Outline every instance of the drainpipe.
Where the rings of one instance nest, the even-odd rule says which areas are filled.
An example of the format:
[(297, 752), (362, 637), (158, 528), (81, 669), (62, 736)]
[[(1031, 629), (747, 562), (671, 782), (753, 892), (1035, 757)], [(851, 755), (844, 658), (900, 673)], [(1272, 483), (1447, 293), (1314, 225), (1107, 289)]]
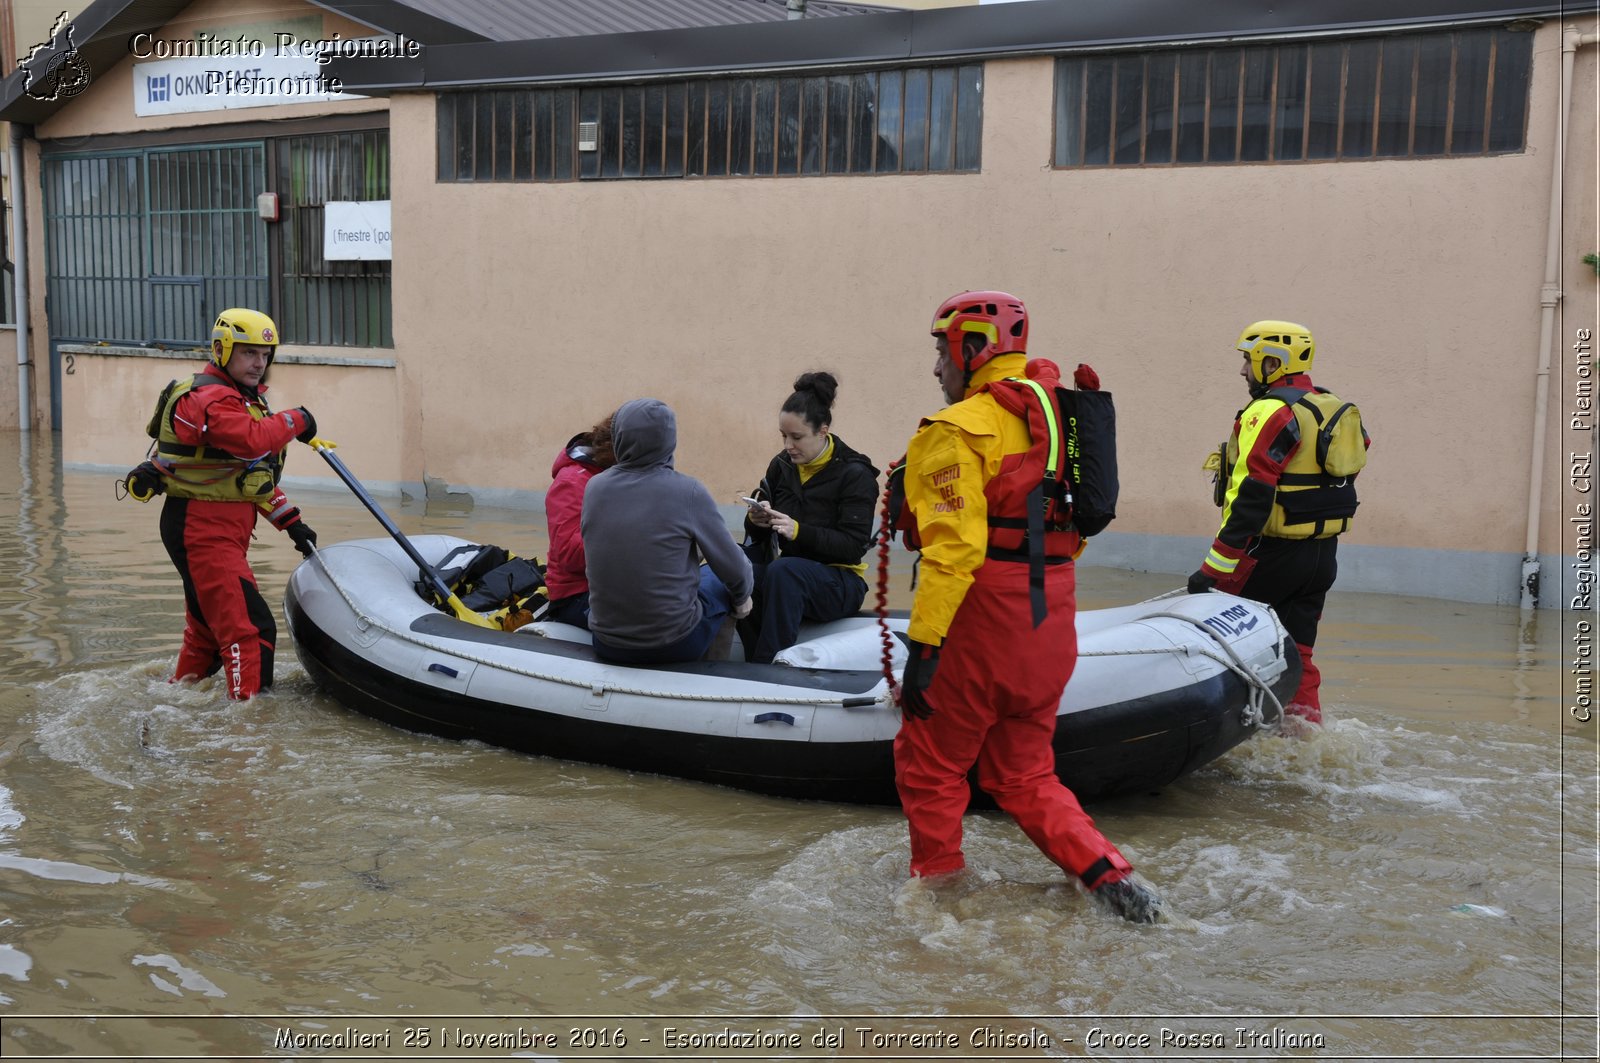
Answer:
[(25, 219), (23, 144), (24, 137), (16, 123), (12, 123), (9, 150), (10, 190), (12, 226), (10, 234), (13, 246), (13, 288), (16, 323), (17, 364), (19, 403), (18, 411), (20, 431), (26, 435), (32, 431), (32, 365), (29, 353), (27, 266), (28, 261)]
[(1541, 574), (1538, 554), (1544, 454), (1546, 448), (1550, 374), (1557, 307), (1562, 299), (1560, 261), (1562, 217), (1561, 207), (1566, 147), (1566, 135), (1576, 52), (1579, 48), (1600, 42), (1600, 33), (1581, 33), (1572, 25), (1563, 28), (1561, 91), (1558, 103), (1551, 181), (1544, 279), (1540, 291), (1541, 318), (1527, 511), (1527, 534), (1522, 564), (1520, 605), (1525, 610), (1532, 610), (1538, 603)]
[(806, 9), (807, 0), (787, 0), (787, 20), (795, 20), (804, 18)]

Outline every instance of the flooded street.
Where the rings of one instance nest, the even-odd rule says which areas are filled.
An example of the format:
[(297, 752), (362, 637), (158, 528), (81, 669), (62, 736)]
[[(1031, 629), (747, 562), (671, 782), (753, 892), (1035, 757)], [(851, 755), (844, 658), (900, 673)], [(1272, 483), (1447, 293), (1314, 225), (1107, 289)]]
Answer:
[[(1098, 825), (1167, 897), (1176, 918), (1159, 928), (1132, 928), (1097, 910), (1000, 814), (969, 817), (966, 875), (934, 887), (906, 881), (907, 830), (898, 810), (801, 803), (401, 733), (349, 712), (316, 691), (299, 665), (280, 612), (285, 579), (299, 559), (287, 538), (261, 523), (251, 561), (280, 622), (276, 689), (245, 704), (228, 704), (217, 684), (167, 685), (183, 622), (180, 585), (159, 543), (156, 506), (115, 501), (111, 474), (61, 470), (52, 437), (0, 434), (0, 503), (18, 516), (0, 528), (0, 1054), (8, 1058), (839, 1058), (1444, 1057), (1593, 1058), (1596, 1046), (1596, 751), (1594, 726), (1572, 723), (1562, 691), (1571, 618), (1548, 610), (1525, 628), (1517, 609), (1334, 592), (1318, 649), (1330, 727), (1307, 742), (1263, 736), (1164, 792), (1092, 806)], [(543, 515), (509, 510), (438, 513), (381, 499), (405, 533), (447, 532), (543, 556)], [(384, 533), (346, 492), (291, 492), (324, 544)], [(1096, 608), (1167, 592), (1180, 579), (1083, 567), (1079, 603)]]

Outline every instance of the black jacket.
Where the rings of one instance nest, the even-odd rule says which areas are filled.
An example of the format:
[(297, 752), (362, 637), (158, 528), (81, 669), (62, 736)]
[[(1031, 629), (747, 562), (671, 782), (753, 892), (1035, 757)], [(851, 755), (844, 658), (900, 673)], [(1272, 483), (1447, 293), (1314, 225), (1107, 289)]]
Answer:
[(867, 457), (851, 449), (838, 435), (833, 436), (834, 453), (826, 465), (802, 486), (798, 470), (784, 452), (773, 458), (761, 483), (753, 495), (798, 521), (798, 536), (789, 541), (746, 520), (745, 531), (752, 543), (777, 542), (783, 556), (804, 558), (827, 564), (859, 564), (871, 544), (878, 499), (877, 470)]

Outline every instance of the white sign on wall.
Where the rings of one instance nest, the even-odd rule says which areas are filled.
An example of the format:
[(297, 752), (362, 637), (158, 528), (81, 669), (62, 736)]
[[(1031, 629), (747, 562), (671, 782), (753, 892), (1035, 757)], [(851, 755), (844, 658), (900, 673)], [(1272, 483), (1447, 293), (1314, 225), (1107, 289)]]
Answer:
[(147, 116), (364, 98), (342, 90), (342, 82), (326, 77), (326, 68), (313, 56), (294, 54), (269, 54), (257, 56), (207, 56), (161, 59), (133, 64), (135, 115)]
[(392, 260), (391, 227), (391, 201), (329, 201), (324, 206), (324, 242), (323, 257), (328, 260)]

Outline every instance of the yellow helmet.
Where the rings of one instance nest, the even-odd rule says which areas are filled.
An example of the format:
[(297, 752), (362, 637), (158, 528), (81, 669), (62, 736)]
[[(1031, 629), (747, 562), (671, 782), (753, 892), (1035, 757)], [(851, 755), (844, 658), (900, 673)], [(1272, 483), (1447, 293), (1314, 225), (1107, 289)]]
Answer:
[[(235, 342), (276, 348), (278, 344), (278, 331), (272, 319), (259, 311), (238, 307), (225, 310), (218, 315), (212, 331), (212, 361), (220, 368), (226, 368), (231, 357), (233, 346)], [(216, 344), (217, 340), (221, 345), (219, 353)]]
[[(1252, 323), (1241, 332), (1236, 348), (1249, 357), (1251, 366), (1250, 377), (1254, 385), (1269, 386), (1290, 374), (1309, 372), (1313, 362), (1315, 346), (1311, 332), (1304, 326), (1280, 320), (1266, 320)], [(1279, 365), (1270, 371), (1265, 370), (1263, 360), (1268, 357), (1276, 359)]]

